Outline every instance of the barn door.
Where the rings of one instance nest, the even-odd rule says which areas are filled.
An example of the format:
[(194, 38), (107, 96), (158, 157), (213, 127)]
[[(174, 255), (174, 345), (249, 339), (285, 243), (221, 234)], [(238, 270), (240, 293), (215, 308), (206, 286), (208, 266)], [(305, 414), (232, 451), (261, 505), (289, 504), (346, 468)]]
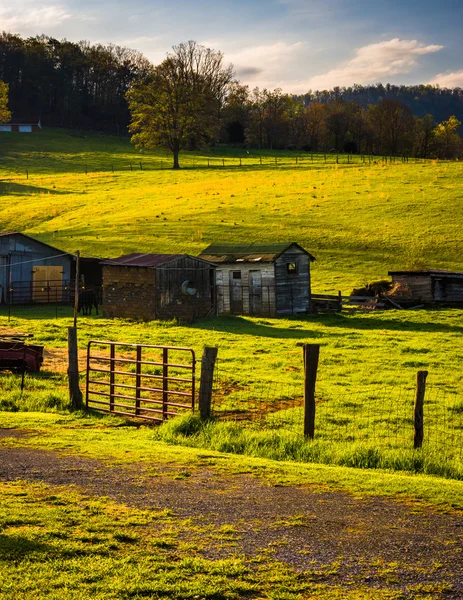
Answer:
[(63, 267), (59, 266), (35, 266), (33, 270), (33, 274), (32, 297), (34, 302), (62, 302), (63, 280)]
[(251, 270), (249, 273), (249, 295), (250, 315), (262, 315), (262, 274), (260, 270)]
[(241, 271), (230, 271), (230, 310), (232, 314), (243, 314), (243, 299), (242, 288)]

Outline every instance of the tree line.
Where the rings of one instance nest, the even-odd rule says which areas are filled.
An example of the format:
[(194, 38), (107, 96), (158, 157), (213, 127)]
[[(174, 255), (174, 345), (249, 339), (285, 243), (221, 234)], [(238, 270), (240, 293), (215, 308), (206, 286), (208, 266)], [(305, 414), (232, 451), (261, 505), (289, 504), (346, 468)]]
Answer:
[(323, 102), (312, 97), (297, 97), (283, 93), (282, 89), (268, 90), (251, 89), (235, 82), (231, 86), (223, 111), (223, 139), (229, 143), (241, 143), (258, 148), (277, 149), (292, 149), (312, 151), (326, 151), (391, 155), (411, 155), (423, 158), (435, 157), (452, 158), (459, 156), (462, 150), (462, 143), (458, 132), (461, 123), (453, 114), (438, 124), (430, 113), (420, 117), (414, 115), (410, 107), (402, 101), (393, 97), (385, 97), (365, 107), (353, 100), (346, 100), (339, 94), (331, 96), (325, 95)]
[(144, 77), (150, 68), (150, 62), (139, 52), (113, 45), (90, 44), (84, 41), (75, 43), (65, 40), (59, 40), (46, 36), (40, 36), (24, 39), (19, 35), (3, 32), (0, 36), (0, 80), (9, 86), (9, 106), (14, 118), (31, 119), (40, 118), (43, 125), (126, 134), (130, 118), (125, 96), (132, 83)]
[(8, 86), (10, 110), (16, 118), (41, 118), (43, 125), (92, 130), (121, 134), (131, 133), (134, 143), (141, 148), (167, 147), (173, 152), (175, 168), (179, 166), (179, 153), (183, 148), (193, 149), (218, 142), (262, 149), (288, 149), (312, 151), (407, 155), (423, 157), (455, 158), (463, 152), (459, 130), (463, 119), (463, 90), (441, 89), (434, 86), (353, 86), (295, 96), (281, 90), (251, 89), (235, 79), (232, 67), (226, 65), (222, 54), (189, 41), (176, 46), (159, 65), (153, 65), (139, 52), (117, 46), (58, 40), (45, 36), (27, 38), (4, 32), (0, 36), (0, 80)]

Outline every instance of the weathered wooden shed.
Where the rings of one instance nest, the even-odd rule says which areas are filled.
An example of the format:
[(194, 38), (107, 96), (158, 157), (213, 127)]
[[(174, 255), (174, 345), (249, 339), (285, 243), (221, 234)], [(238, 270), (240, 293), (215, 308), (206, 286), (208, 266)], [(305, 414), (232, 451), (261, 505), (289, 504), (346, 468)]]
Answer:
[(217, 288), (217, 313), (245, 314), (267, 316), (287, 315), (310, 312), (311, 308), (311, 289), (310, 266), (315, 258), (298, 244), (294, 243), (264, 244), (224, 245), (212, 244), (200, 254), (201, 258), (217, 264), (216, 276)]
[(407, 300), (417, 304), (433, 305), (438, 304), (459, 305), (463, 305), (463, 272), (455, 272), (440, 270), (418, 270), (416, 271), (392, 271), (388, 273), (392, 278), (393, 290), (397, 290), (397, 298), (402, 297)]
[(74, 256), (22, 233), (14, 232), (0, 232), (0, 302), (4, 303), (19, 304), (58, 302), (66, 302), (72, 294), (70, 289)]
[(187, 255), (157, 254), (147, 254), (134, 253), (117, 258), (103, 261), (103, 315), (110, 318), (119, 317), (140, 320), (152, 320), (156, 319), (167, 320), (178, 318), (190, 322), (199, 318), (215, 314), (215, 265), (205, 260)]

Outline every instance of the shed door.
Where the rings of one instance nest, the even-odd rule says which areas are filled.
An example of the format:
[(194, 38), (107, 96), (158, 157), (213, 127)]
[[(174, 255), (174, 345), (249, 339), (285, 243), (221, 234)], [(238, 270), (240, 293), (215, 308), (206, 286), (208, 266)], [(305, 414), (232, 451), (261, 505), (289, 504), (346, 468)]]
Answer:
[(34, 302), (62, 302), (63, 280), (63, 266), (35, 266), (33, 270), (33, 274), (32, 297)]
[(260, 270), (249, 270), (249, 297), (250, 315), (262, 315), (262, 274)]
[(241, 271), (230, 271), (230, 312), (233, 314), (243, 314), (243, 297), (242, 288)]

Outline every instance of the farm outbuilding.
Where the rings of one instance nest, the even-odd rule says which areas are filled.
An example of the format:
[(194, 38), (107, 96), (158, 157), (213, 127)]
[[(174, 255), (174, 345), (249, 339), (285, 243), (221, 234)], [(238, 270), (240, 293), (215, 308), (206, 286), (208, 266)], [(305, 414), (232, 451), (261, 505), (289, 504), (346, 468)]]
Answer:
[(19, 304), (57, 302), (66, 302), (72, 294), (70, 289), (74, 260), (74, 256), (40, 241), (20, 232), (0, 232), (0, 303)]
[(4, 132), (23, 133), (36, 133), (40, 132), (42, 127), (40, 119), (16, 119), (8, 123), (0, 124), (0, 133)]
[(190, 322), (199, 318), (215, 314), (215, 265), (205, 260), (187, 255), (157, 254), (147, 254), (134, 253), (117, 258), (103, 261), (103, 315), (111, 318), (118, 317), (139, 320), (152, 320), (156, 319), (167, 320), (177, 318)]
[(393, 290), (391, 295), (399, 301), (401, 297), (406, 301), (412, 302), (417, 304), (434, 305), (438, 304), (459, 305), (463, 305), (463, 272), (455, 272), (440, 270), (419, 270), (415, 271), (392, 271), (388, 273), (392, 278)]
[(201, 258), (217, 264), (216, 276), (217, 288), (217, 314), (227, 313), (266, 316), (290, 315), (309, 312), (311, 308), (311, 289), (310, 266), (315, 258), (297, 243), (281, 243), (277, 244), (211, 245), (200, 254)]

